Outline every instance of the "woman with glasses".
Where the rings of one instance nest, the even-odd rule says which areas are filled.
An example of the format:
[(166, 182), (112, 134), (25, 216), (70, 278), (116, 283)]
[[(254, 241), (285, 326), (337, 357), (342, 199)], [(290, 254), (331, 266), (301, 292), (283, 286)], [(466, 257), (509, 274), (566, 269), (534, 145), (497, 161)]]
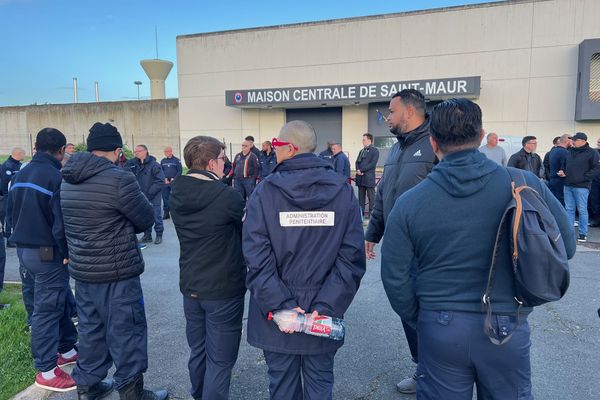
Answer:
[(194, 399), (224, 399), (228, 398), (232, 370), (237, 358), (242, 329), (245, 287), (245, 267), (241, 245), (241, 236), (244, 202), (239, 192), (222, 182), (225, 154), (225, 146), (216, 139), (198, 135), (187, 143), (184, 150), (184, 161), (189, 169), (188, 173), (173, 182), (170, 202), (171, 214), (180, 243), (180, 289), (182, 293), (188, 344), (190, 348), (189, 371), (192, 388), (191, 393)]

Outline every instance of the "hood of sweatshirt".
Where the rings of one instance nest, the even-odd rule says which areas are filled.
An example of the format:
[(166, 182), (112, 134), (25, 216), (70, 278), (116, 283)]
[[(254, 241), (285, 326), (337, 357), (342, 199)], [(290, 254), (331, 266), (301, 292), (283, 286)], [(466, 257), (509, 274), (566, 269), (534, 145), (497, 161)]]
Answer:
[(433, 169), (428, 177), (430, 179), (451, 195), (455, 197), (467, 197), (483, 189), (499, 166), (498, 164), (490, 160), (476, 149), (464, 150), (446, 155)]

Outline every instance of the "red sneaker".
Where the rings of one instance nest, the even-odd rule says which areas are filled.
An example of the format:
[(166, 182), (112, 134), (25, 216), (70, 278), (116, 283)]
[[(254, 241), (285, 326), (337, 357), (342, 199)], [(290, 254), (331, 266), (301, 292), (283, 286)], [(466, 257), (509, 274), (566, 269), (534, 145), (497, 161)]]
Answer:
[(57, 365), (59, 367), (63, 367), (69, 365), (74, 364), (77, 362), (79, 355), (78, 353), (73, 356), (69, 358), (65, 358), (59, 353), (58, 352), (58, 356)]
[(75, 382), (70, 375), (64, 372), (59, 368), (55, 368), (54, 371), (55, 377), (51, 379), (44, 379), (40, 371), (36, 376), (35, 385), (38, 387), (52, 391), (61, 392), (65, 392), (75, 390), (77, 386)]

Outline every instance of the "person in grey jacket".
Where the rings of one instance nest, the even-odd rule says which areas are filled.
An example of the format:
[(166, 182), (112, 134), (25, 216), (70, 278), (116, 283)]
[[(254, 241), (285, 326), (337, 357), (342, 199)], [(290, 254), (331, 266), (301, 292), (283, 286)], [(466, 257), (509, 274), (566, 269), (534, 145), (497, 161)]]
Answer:
[[(375, 256), (374, 245), (380, 241), (383, 236), (387, 218), (396, 201), (402, 194), (415, 186), (429, 174), (437, 160), (429, 141), (429, 120), (426, 114), (426, 107), (424, 95), (414, 89), (405, 89), (395, 94), (390, 102), (387, 120), (391, 132), (397, 137), (398, 141), (392, 148), (384, 167), (383, 175), (378, 187), (374, 206), (365, 236), (367, 257), (372, 260)], [(418, 346), (416, 329), (402, 322), (413, 360), (418, 365)], [(416, 393), (416, 381), (414, 377), (403, 379), (396, 387), (402, 393)]]
[(480, 147), (479, 150), (481, 153), (485, 154), (487, 158), (495, 162), (500, 165), (505, 166), (507, 165), (507, 158), (504, 149), (498, 145), (498, 136), (495, 132), (491, 132), (486, 136), (487, 144)]

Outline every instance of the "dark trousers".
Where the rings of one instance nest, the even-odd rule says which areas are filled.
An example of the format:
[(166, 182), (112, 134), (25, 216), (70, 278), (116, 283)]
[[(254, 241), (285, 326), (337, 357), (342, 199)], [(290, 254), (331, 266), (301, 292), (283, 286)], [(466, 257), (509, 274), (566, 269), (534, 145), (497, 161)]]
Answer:
[(369, 212), (371, 212), (374, 205), (375, 192), (375, 188), (371, 187), (358, 186), (358, 190), (359, 204), (363, 213), (367, 214), (367, 210), (365, 202), (366, 198), (368, 198)]
[(256, 185), (256, 179), (252, 178), (234, 178), (234, 189), (238, 190), (244, 200), (247, 200), (250, 196)]
[(589, 211), (590, 219), (596, 222), (600, 222), (600, 182), (596, 178), (592, 182), (588, 203), (589, 205)]
[(550, 190), (563, 206), (565, 206), (564, 197), (564, 179), (551, 178), (548, 183), (548, 186)]
[(40, 261), (40, 251), (36, 249), (17, 248), (17, 252), (19, 260), (27, 271), (32, 276), (34, 283), (34, 305), (31, 323), (32, 331), (31, 346), (36, 370), (49, 371), (57, 366), (57, 352), (64, 353), (74, 348), (77, 339), (77, 331), (71, 319), (72, 311), (72, 303), (67, 300), (70, 292), (68, 267), (57, 257), (52, 261), (46, 262)]
[[(161, 206), (160, 204), (156, 205), (153, 204), (154, 218), (154, 230), (157, 235), (162, 235), (164, 230), (164, 226), (162, 217)], [(148, 236), (152, 234), (152, 228), (150, 228), (143, 233)]]
[(23, 301), (26, 309), (27, 315), (27, 319), (28, 325), (32, 325), (32, 319), (34, 308), (34, 302), (35, 284), (33, 276), (24, 266), (22, 262), (19, 259), (19, 271), (22, 283), (21, 287), (22, 291)]
[(316, 355), (295, 355), (264, 351), (264, 354), (268, 368), (270, 399), (277, 400), (331, 400), (333, 391), (334, 379), (333, 369), (335, 352)]
[(147, 328), (140, 276), (112, 283), (88, 283), (76, 281), (76, 294), (79, 322), (79, 359), (72, 375), (77, 385), (92, 386), (104, 379), (113, 363), (116, 370), (113, 377), (118, 391), (147, 371)]
[(163, 211), (164, 215), (169, 214), (170, 210), (169, 205), (169, 200), (171, 192), (171, 188), (170, 184), (167, 184), (163, 186), (161, 194), (162, 194), (163, 206)]
[(531, 377), (529, 351), (530, 347), (530, 332), (526, 317), (522, 316), (520, 325), (516, 326), (516, 318), (498, 315), (493, 317), (494, 328), (505, 327), (508, 333), (514, 332), (514, 336), (506, 343), (500, 346), (492, 344), (483, 330), (485, 315), (477, 313), (428, 311), (420, 310), (418, 323), (420, 363), (424, 374), (417, 379), (417, 400), (472, 400), (473, 384), (477, 386), (477, 400), (532, 400), (531, 387)]
[(3, 236), (0, 236), (0, 292), (2, 292), (3, 288), (4, 277), (5, 273), (6, 255), (5, 240)]
[(190, 348), (189, 369), (189, 374), (192, 387), (191, 394), (195, 399), (228, 399), (231, 376), (232, 370), (237, 359), (242, 330), (242, 322), (244, 307), (244, 297), (221, 300), (199, 300), (184, 296), (183, 303), (186, 322), (186, 333), (188, 344)]

